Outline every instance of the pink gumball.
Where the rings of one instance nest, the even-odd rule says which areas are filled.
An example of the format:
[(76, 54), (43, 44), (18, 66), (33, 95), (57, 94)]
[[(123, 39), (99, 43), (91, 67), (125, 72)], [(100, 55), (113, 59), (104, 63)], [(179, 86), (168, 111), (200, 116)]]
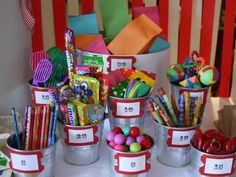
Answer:
[(106, 138), (108, 138), (106, 139), (110, 142), (114, 141), (114, 136), (115, 138), (116, 134), (115, 132), (109, 132)]
[(122, 134), (119, 134), (115, 135), (114, 139), (114, 143), (118, 145), (121, 145), (125, 143), (126, 139), (126, 137)]
[(112, 148), (114, 148), (116, 144), (112, 141), (110, 143), (109, 141), (109, 146)]
[(125, 144), (129, 146), (130, 145), (134, 142), (135, 142), (135, 139), (129, 136), (126, 138), (126, 143)]
[(144, 137), (144, 136), (138, 136), (137, 138), (136, 136), (136, 140), (140, 145), (141, 143), (145, 138)]
[(114, 146), (114, 149), (118, 151), (123, 151), (124, 150), (123, 145), (118, 144)]

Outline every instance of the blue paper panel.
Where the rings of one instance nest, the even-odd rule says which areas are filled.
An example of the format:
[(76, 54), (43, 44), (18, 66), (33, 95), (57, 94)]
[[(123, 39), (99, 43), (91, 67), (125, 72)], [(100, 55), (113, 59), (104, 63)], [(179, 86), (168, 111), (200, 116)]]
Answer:
[(157, 38), (151, 47), (148, 52), (149, 53), (159, 52), (167, 49), (170, 47), (170, 44), (166, 41), (159, 37), (157, 37)]

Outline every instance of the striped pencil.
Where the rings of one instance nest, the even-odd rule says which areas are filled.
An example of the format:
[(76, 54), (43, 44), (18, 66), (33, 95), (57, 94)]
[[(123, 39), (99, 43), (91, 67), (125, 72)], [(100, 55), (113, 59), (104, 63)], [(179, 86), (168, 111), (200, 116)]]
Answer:
[(149, 98), (147, 101), (147, 105), (149, 109), (149, 110), (151, 113), (154, 119), (160, 124), (165, 125), (164, 121), (163, 120), (159, 114), (160, 113), (156, 112), (153, 105), (154, 101), (152, 98)]
[(190, 121), (192, 126), (192, 124), (194, 112), (196, 101), (196, 97), (190, 97)]
[(185, 127), (187, 127), (191, 126), (190, 115), (190, 93), (188, 92), (184, 92), (184, 97), (185, 103), (184, 107), (185, 105), (185, 120), (184, 118), (185, 122)]
[(176, 116), (178, 119), (179, 115), (179, 112), (177, 107), (176, 102), (172, 94), (170, 96), (172, 105)]

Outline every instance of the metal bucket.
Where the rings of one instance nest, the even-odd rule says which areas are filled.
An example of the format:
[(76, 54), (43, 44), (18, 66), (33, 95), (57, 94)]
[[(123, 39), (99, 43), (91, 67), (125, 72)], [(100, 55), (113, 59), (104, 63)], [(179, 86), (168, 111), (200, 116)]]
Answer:
[(109, 150), (110, 171), (110, 176), (113, 177), (148, 177), (149, 172), (151, 168), (151, 160), (152, 148), (154, 145), (149, 149), (135, 153), (133, 152), (123, 152), (112, 149), (109, 145), (107, 145)]
[[(200, 88), (202, 89), (197, 89), (185, 88), (177, 85), (171, 84), (171, 93), (173, 96), (176, 102), (176, 103), (179, 103), (180, 99), (180, 95), (184, 93), (184, 92), (188, 92), (190, 93), (190, 97), (197, 97), (201, 96), (203, 101), (203, 103), (201, 107), (201, 110), (199, 116), (202, 117), (203, 117), (203, 114), (205, 106), (207, 99), (207, 98), (209, 94), (210, 87)], [(177, 105), (178, 109), (179, 108), (179, 104), (178, 104)]]
[(61, 142), (63, 149), (63, 154), (65, 162), (75, 165), (88, 165), (93, 163), (99, 159), (99, 155), (100, 155), (99, 151), (101, 145), (104, 120), (99, 123), (100, 124), (95, 125), (81, 126), (76, 126), (64, 125), (60, 123), (59, 124), (59, 137), (60, 135)]
[(229, 154), (225, 155), (216, 155), (210, 154), (203, 152), (200, 151), (193, 146), (191, 144), (191, 161), (192, 173), (191, 173), (193, 177), (203, 177), (214, 176), (227, 177), (232, 176), (234, 172), (234, 168), (236, 167), (235, 158), (236, 160), (236, 153)]
[(190, 163), (190, 140), (194, 134), (195, 133), (195, 129), (201, 125), (199, 123), (197, 126), (191, 127), (178, 128), (176, 127), (168, 127), (160, 124), (155, 121), (155, 137), (157, 149), (157, 159), (162, 163), (168, 166), (175, 167), (181, 167), (185, 166)]
[(30, 150), (32, 151), (22, 150), (16, 149), (16, 139), (15, 135), (11, 135), (7, 140), (7, 144), (6, 145), (8, 149), (10, 160), (11, 158), (10, 164), (10, 168), (11, 168), (13, 172), (15, 177), (53, 177), (54, 175), (55, 158), (56, 150), (56, 143), (47, 148), (42, 149), (38, 150)]
[(51, 102), (50, 93), (49, 95), (48, 88), (42, 87), (40, 87), (32, 85), (32, 79), (28, 81), (30, 89), (31, 90), (32, 102), (35, 105), (41, 105), (50, 104)]
[(110, 96), (109, 99), (109, 107), (110, 105), (109, 114), (109, 118), (111, 129), (114, 127), (119, 127), (123, 128), (127, 126), (133, 127), (136, 126), (140, 128), (143, 128), (144, 126), (144, 118), (146, 117), (147, 111), (146, 105), (145, 103), (148, 96), (137, 98), (130, 99), (118, 98)]

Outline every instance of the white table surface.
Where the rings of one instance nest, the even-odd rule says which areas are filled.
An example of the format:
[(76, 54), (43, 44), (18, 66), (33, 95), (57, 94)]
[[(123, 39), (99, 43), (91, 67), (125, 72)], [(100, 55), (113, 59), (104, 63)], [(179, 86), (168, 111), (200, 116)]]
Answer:
[[(58, 142), (57, 147), (56, 158), (55, 173), (55, 177), (95, 177), (93, 176), (100, 177), (109, 177), (110, 175), (109, 168), (110, 170), (109, 163), (109, 153), (105, 143), (105, 137), (108, 133), (110, 129), (109, 122), (110, 121), (106, 120), (104, 126), (103, 135), (103, 139), (100, 151), (100, 156), (99, 160), (92, 164), (87, 166), (74, 166), (66, 163), (63, 159), (62, 148), (60, 142)], [(156, 176), (165, 177), (174, 177), (178, 176), (185, 177), (191, 177), (191, 166), (189, 165), (185, 167), (179, 168), (174, 168), (166, 166), (160, 163), (156, 158), (156, 147), (153, 148), (151, 164), (152, 166), (148, 177), (158, 177)], [(236, 104), (236, 99), (228, 99), (210, 98), (207, 103), (205, 110), (201, 127), (203, 129), (207, 129), (214, 128), (213, 120), (215, 120), (218, 118), (217, 111), (222, 108), (226, 104)], [(149, 116), (145, 120), (144, 132), (154, 137), (154, 126), (153, 121)]]

